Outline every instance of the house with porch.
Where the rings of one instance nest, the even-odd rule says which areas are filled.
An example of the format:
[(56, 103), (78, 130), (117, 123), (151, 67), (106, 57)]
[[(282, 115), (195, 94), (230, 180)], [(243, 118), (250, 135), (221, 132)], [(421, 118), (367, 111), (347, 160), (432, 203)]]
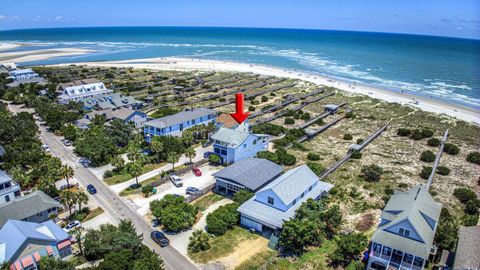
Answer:
[(282, 174), (283, 170), (282, 166), (276, 164), (268, 160), (259, 158), (247, 158), (233, 164), (213, 174), (216, 181), (216, 184), (215, 188), (217, 193), (222, 194), (228, 197), (232, 197), (236, 192), (242, 189), (246, 189), (252, 192), (256, 192), (270, 182)]
[(59, 103), (66, 104), (72, 101), (78, 102), (90, 97), (93, 97), (108, 94), (114, 91), (107, 88), (102, 81), (101, 83), (99, 80), (91, 78), (91, 79), (76, 80), (71, 82), (65, 83), (60, 83), (57, 87), (56, 91), (59, 95), (58, 94), (58, 99)]
[(9, 202), (0, 205), (0, 228), (10, 219), (39, 223), (47, 221), (53, 216), (58, 214), (58, 210), (62, 208), (61, 204), (53, 199), (42, 191), (37, 191), (21, 197), (19, 197)]
[(5, 171), (1, 170), (0, 171), (0, 205), (10, 202), (12, 200), (21, 196), (20, 185), (19, 185), (14, 181), (12, 179)]
[(306, 165), (302, 165), (286, 172), (275, 179), (256, 192), (254, 196), (239, 207), (238, 211), (240, 214), (240, 221), (241, 225), (259, 232), (278, 232), (283, 226), (284, 222), (294, 217), (296, 210), (300, 207), (302, 203), (309, 199), (317, 200), (326, 195), (333, 188), (332, 184), (320, 181), (317, 175)]
[(10, 265), (10, 270), (38, 269), (40, 259), (47, 256), (62, 259), (67, 259), (71, 257), (72, 251), (70, 235), (52, 221), (48, 221), (41, 223), (35, 223), (10, 219), (0, 230), (0, 264), (6, 263)]
[(183, 131), (194, 126), (201, 125), (207, 125), (210, 123), (215, 123), (215, 121), (217, 114), (215, 110), (204, 108), (194, 108), (192, 109), (188, 109), (178, 113), (156, 119), (151, 120), (146, 122), (144, 126), (144, 135), (147, 142), (150, 142), (152, 137), (157, 136), (181, 136)]
[(268, 149), (268, 135), (258, 134), (253, 134), (249, 132), (248, 124), (244, 123), (235, 128), (229, 128), (221, 127), (210, 137), (213, 142), (213, 147), (214, 153), (218, 155), (221, 159), (222, 163), (234, 163), (247, 158), (255, 157), (257, 153)]
[(84, 129), (88, 127), (93, 119), (97, 116), (101, 116), (105, 117), (106, 121), (111, 121), (117, 119), (122, 121), (125, 123), (131, 123), (137, 128), (142, 128), (147, 120), (147, 116), (145, 112), (129, 109), (131, 108), (121, 108), (117, 109), (98, 110), (90, 112), (84, 115), (84, 118), (76, 121), (76, 123), (79, 128)]
[(424, 185), (419, 185), (407, 191), (395, 191), (382, 212), (380, 223), (371, 240), (371, 244), (369, 252), (367, 269), (407, 269), (420, 270), (424, 268), (433, 250), (433, 241), (437, 227), (442, 207), (442, 203), (437, 203), (430, 194)]
[(8, 78), (12, 79), (15, 81), (20, 81), (27, 80), (40, 77), (39, 76), (39, 75), (31, 69), (16, 69), (11, 71), (10, 70)]

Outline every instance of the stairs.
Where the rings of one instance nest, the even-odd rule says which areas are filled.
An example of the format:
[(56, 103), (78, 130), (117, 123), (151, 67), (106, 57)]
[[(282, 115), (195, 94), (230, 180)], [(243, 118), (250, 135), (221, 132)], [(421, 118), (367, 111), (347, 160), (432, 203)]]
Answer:
[(276, 250), (279, 240), (278, 236), (273, 233), (272, 234), (269, 239), (268, 246), (270, 249), (275, 250)]

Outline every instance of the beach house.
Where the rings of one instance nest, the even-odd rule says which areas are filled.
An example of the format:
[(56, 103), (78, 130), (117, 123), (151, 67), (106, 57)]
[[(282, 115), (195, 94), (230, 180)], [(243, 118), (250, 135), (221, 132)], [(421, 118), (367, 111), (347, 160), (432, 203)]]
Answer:
[(182, 132), (187, 129), (197, 125), (207, 125), (211, 123), (215, 124), (215, 120), (218, 113), (214, 110), (205, 108), (195, 108), (193, 109), (188, 109), (178, 113), (160, 118), (152, 120), (146, 122), (144, 128), (144, 133), (146, 141), (150, 142), (152, 137), (157, 136), (181, 136)]
[(215, 188), (217, 193), (222, 194), (227, 197), (231, 197), (238, 191), (242, 189), (246, 189), (252, 192), (256, 192), (277, 177), (282, 174), (283, 170), (282, 166), (276, 164), (268, 160), (259, 158), (247, 158), (233, 164), (213, 174), (216, 182)]
[(67, 259), (71, 257), (72, 251), (70, 235), (52, 221), (48, 221), (41, 223), (37, 223), (15, 220), (11, 219), (6, 222), (4, 226), (0, 229), (0, 264), (6, 263), (11, 265), (9, 269), (18, 270), (26, 269), (30, 270), (38, 269), (38, 264), (42, 257), (49, 256), (61, 259)]
[(12, 179), (5, 171), (1, 170), (0, 171), (0, 205), (9, 202), (14, 199), (21, 196), (20, 185), (19, 185), (14, 181)]
[(123, 121), (125, 123), (131, 123), (137, 128), (142, 128), (147, 120), (147, 116), (145, 112), (129, 109), (131, 108), (121, 108), (117, 109), (110, 109), (94, 111), (85, 114), (83, 119), (77, 121), (77, 126), (83, 129), (82, 125), (85, 125), (87, 129), (92, 120), (97, 116), (103, 116), (107, 122), (116, 119)]
[(0, 63), (0, 74), (4, 73), (8, 73), (7, 74), (12, 71), (17, 69), (17, 67), (15, 63), (9, 62), (11, 63)]
[(395, 191), (382, 212), (380, 223), (371, 240), (371, 244), (369, 252), (367, 269), (408, 269), (419, 270), (424, 268), (428, 259), (432, 252), (433, 241), (439, 220), (442, 204), (436, 202), (430, 194), (424, 185), (419, 185), (407, 191)]
[(103, 82), (96, 79), (85, 79), (81, 80), (76, 80), (71, 82), (65, 83), (60, 83), (57, 87), (58, 98), (59, 102), (63, 104), (67, 104), (71, 101), (81, 101), (84, 99), (91, 97), (108, 94), (113, 92), (113, 90), (107, 89)]
[(218, 155), (221, 159), (222, 163), (234, 163), (250, 157), (254, 157), (260, 151), (268, 149), (268, 135), (258, 134), (252, 134), (248, 129), (248, 124), (244, 123), (235, 128), (230, 128), (220, 127), (211, 137), (213, 144), (214, 153)]
[(12, 79), (15, 81), (20, 81), (27, 80), (39, 77), (39, 75), (31, 69), (16, 69), (11, 71), (10, 70), (8, 78)]
[(291, 219), (295, 215), (295, 211), (299, 208), (302, 203), (309, 199), (317, 200), (324, 196), (329, 192), (333, 185), (325, 182), (320, 181), (316, 174), (306, 165), (302, 165), (286, 172), (278, 177), (256, 192), (254, 196), (239, 207), (238, 211), (240, 214), (240, 221), (241, 225), (259, 232), (270, 231), (276, 232), (282, 228), (284, 221)]
[(0, 228), (10, 219), (12, 219), (39, 223), (49, 220), (53, 216), (58, 215), (58, 209), (62, 208), (61, 204), (50, 197), (42, 191), (37, 191), (21, 197), (19, 197), (9, 202), (0, 205)]
[[(230, 114), (222, 113), (217, 117), (216, 121), (216, 125), (219, 129), (221, 127), (230, 128), (235, 128), (239, 126), (239, 124)], [(247, 121), (246, 119), (245, 121)]]

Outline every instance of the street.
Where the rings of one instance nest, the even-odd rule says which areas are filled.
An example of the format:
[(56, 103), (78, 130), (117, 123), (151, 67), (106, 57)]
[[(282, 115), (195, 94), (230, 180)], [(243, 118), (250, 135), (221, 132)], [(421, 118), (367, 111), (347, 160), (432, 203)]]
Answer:
[[(172, 247), (160, 248), (150, 237), (150, 233), (152, 229), (142, 216), (128, 206), (122, 199), (87, 168), (85, 168), (78, 163), (78, 157), (75, 156), (72, 150), (67, 147), (61, 142), (61, 138), (56, 136), (46, 130), (45, 126), (40, 125), (37, 120), (40, 132), (40, 140), (49, 146), (52, 155), (59, 158), (63, 163), (72, 167), (75, 173), (75, 177), (84, 189), (89, 184), (93, 184), (97, 190), (97, 194), (90, 196), (90, 199), (96, 200), (100, 206), (116, 220), (126, 219), (132, 221), (137, 231), (143, 235), (143, 243), (150, 248), (155, 251), (163, 258), (166, 269), (173, 270), (182, 269), (180, 270), (198, 269), (194, 264)], [(33, 113), (33, 110), (23, 108), (19, 106), (9, 104), (8, 108), (14, 113), (25, 111)]]

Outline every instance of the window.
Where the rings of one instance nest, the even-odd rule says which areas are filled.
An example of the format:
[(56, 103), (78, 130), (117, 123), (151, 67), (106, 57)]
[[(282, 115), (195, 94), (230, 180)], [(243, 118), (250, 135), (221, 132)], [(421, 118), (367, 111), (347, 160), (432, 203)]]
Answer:
[(385, 246), (383, 249), (383, 250), (382, 254), (388, 256), (390, 256), (392, 252), (392, 249), (388, 247)]
[(301, 198), (305, 197), (304, 196), (304, 191), (301, 195)]
[(211, 118), (211, 115), (208, 115), (208, 120), (212, 119)]
[(377, 243), (374, 243), (373, 250), (376, 252), (381, 252), (382, 248), (382, 245)]
[(9, 195), (6, 195), (5, 197), (5, 201), (8, 202), (10, 201), (10, 199)]
[(220, 153), (220, 149), (218, 148), (214, 148), (214, 152), (216, 153)]
[(310, 186), (309, 189), (310, 192), (312, 190), (312, 186)]
[(419, 257), (415, 257), (413, 264), (414, 265), (420, 267), (424, 266), (423, 265), (424, 260), (423, 259)]
[(253, 141), (253, 145), (256, 145), (257, 141), (257, 139), (254, 139)]
[(193, 119), (192, 121), (192, 125), (194, 125), (196, 123), (196, 119)]
[(243, 147), (245, 150), (247, 145), (245, 144), (244, 144)]
[(402, 228), (399, 228), (399, 234), (406, 237), (409, 237), (410, 231)]
[(403, 262), (407, 264), (411, 264), (413, 260), (414, 256), (413, 258), (413, 255), (406, 253), (405, 253), (403, 258)]
[(274, 198), (270, 197), (268, 197), (267, 202), (268, 200), (268, 204), (273, 205), (274, 203)]
[(223, 149), (221, 151), (222, 156), (223, 155), (227, 155), (227, 151)]

